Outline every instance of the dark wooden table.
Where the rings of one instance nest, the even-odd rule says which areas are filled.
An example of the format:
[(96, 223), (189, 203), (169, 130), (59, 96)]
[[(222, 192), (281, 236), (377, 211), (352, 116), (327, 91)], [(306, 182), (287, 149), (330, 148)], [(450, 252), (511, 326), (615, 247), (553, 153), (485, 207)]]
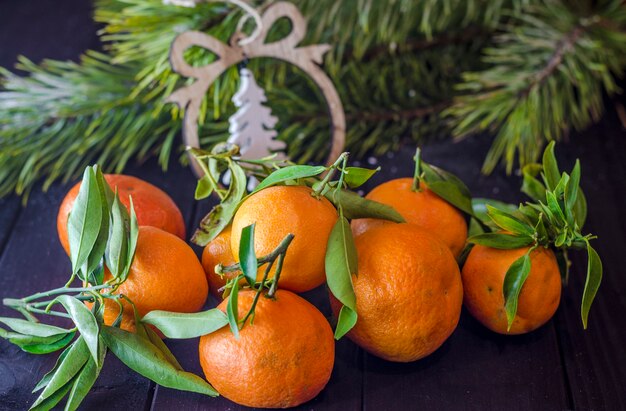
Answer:
[[(437, 352), (423, 360), (408, 364), (396, 364), (384, 361), (367, 354), (346, 339), (338, 342), (335, 368), (328, 386), (317, 398), (299, 408), (303, 410), (354, 410), (457, 409), (495, 410), (626, 409), (626, 278), (623, 261), (626, 251), (626, 133), (612, 111), (599, 124), (557, 146), (558, 159), (565, 168), (571, 167), (576, 157), (581, 157), (583, 169), (582, 184), (589, 202), (587, 230), (600, 236), (595, 245), (604, 262), (605, 276), (591, 313), (589, 330), (582, 330), (579, 312), (586, 261), (583, 255), (574, 255), (574, 268), (568, 288), (564, 290), (559, 310), (549, 323), (531, 334), (520, 336), (501, 336), (486, 330), (464, 311), (457, 330)], [(59, 204), (71, 184), (55, 184), (45, 193), (35, 189), (26, 208), (20, 207), (20, 199), (11, 197), (0, 200), (0, 298), (25, 295), (64, 284), (71, 264), (57, 240), (56, 217)], [(90, 5), (82, 0), (55, 0), (21, 1), (0, 0), (0, 65), (11, 66), (18, 52), (37, 60), (44, 57), (75, 58), (84, 48), (97, 46), (94, 27), (89, 17)], [(216, 399), (175, 391), (158, 386), (130, 371), (113, 356), (109, 354), (102, 374), (84, 404), (83, 409), (226, 410), (244, 409), (223, 398)], [(524, 199), (519, 193), (519, 177), (507, 177), (500, 171), (486, 178), (478, 172), (489, 144), (489, 138), (472, 138), (457, 144), (446, 142), (429, 144), (424, 149), (424, 159), (458, 174), (470, 187), (474, 195), (516, 202)], [(0, 409), (26, 409), (36, 397), (30, 392), (41, 376), (54, 365), (55, 355), (38, 356), (26, 354), (4, 340), (0, 340)], [(215, 201), (193, 202), (195, 181), (190, 172), (172, 161), (168, 174), (163, 174), (153, 160), (143, 164), (134, 164), (126, 171), (159, 186), (171, 195), (183, 212), (190, 232)], [(384, 169), (365, 189), (387, 179), (411, 174), (413, 146), (380, 158), (360, 159), (363, 164), (380, 164)], [(185, 368), (200, 374), (197, 354), (197, 340), (167, 342)], [(327, 316), (330, 312), (324, 289), (318, 289), (306, 294)], [(1, 306), (0, 315), (15, 315)], [(217, 303), (210, 298), (207, 308)]]

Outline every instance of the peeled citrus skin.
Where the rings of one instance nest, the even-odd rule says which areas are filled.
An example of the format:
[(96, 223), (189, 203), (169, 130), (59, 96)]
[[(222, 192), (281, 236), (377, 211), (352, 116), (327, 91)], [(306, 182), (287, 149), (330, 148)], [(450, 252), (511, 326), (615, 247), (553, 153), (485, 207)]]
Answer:
[[(104, 178), (114, 192), (117, 187), (121, 203), (129, 210), (130, 200), (128, 196), (132, 196), (133, 203), (139, 225), (156, 227), (171, 233), (185, 240), (186, 232), (183, 217), (175, 202), (163, 191), (154, 185), (132, 176), (112, 174), (105, 174)], [(80, 188), (80, 181), (69, 191), (61, 204), (57, 218), (57, 227), (59, 238), (64, 249), (69, 255), (70, 251), (67, 230), (68, 216), (71, 211)]]
[(220, 263), (225, 266), (234, 264), (235, 262), (231, 249), (231, 226), (229, 225), (213, 240), (206, 245), (202, 254), (202, 262), (207, 278), (210, 292), (217, 298), (221, 298), (221, 294), (218, 290), (225, 285), (228, 279), (237, 275), (237, 273), (228, 273), (221, 277), (215, 273), (215, 266)]
[[(415, 361), (432, 353), (451, 335), (458, 323), (462, 306), (463, 292), (459, 269), (451, 252), (441, 241), (426, 231), (412, 224), (385, 224), (370, 229), (355, 239), (358, 256), (358, 276), (353, 277), (358, 319), (354, 328), (348, 333), (348, 337), (367, 351), (379, 357), (390, 361), (405, 362)], [(331, 306), (337, 316), (342, 305), (331, 295)]]
[[(154, 227), (142, 226), (139, 230), (136, 252), (126, 281), (119, 286), (115, 294), (124, 294), (133, 302), (140, 316), (144, 315), (153, 310), (163, 310), (177, 312), (195, 312), (201, 309), (205, 302), (208, 294), (208, 286), (204, 271), (193, 250), (182, 240), (174, 235)], [(132, 306), (121, 299), (124, 309), (123, 320), (120, 327), (130, 331), (134, 331), (134, 319)], [(104, 321), (108, 325), (112, 324), (119, 312), (119, 306), (114, 302), (107, 299), (105, 303)]]
[[(221, 395), (239, 404), (251, 407), (274, 408), (284, 408), (297, 406), (314, 398), (326, 385), (333, 369), (335, 344), (332, 330), (323, 315), (312, 305), (297, 295), (286, 290), (278, 290), (274, 300), (261, 296), (257, 305), (253, 324), (247, 322), (240, 332), (240, 338), (236, 339), (228, 326), (200, 338), (199, 347), (200, 363), (207, 379)], [(239, 318), (243, 318), (251, 305), (255, 292), (249, 289), (241, 291), (238, 296)], [(226, 311), (227, 299), (218, 306), (221, 311)]]
[[(274, 186), (262, 190), (252, 195), (242, 203), (235, 215), (232, 224), (231, 251), (237, 262), (242, 228), (255, 223), (255, 250), (258, 257), (271, 253), (290, 232), (295, 236), (288, 249), (284, 262), (280, 279), (280, 287), (295, 292), (309, 291), (325, 282), (325, 254), (329, 235), (337, 219), (337, 212), (330, 202), (325, 198), (318, 199), (312, 196), (310, 188), (302, 186)], [(264, 267), (259, 270), (258, 278), (262, 278)]]
[(554, 314), (559, 305), (561, 292), (561, 279), (557, 261), (553, 251), (542, 247), (537, 248), (530, 254), (531, 262), (531, 270), (519, 294), (517, 312), (510, 330), (507, 332), (507, 320), (504, 303), (503, 285), (506, 272), (512, 263), (528, 251), (528, 247), (510, 250), (502, 250), (479, 245), (475, 245), (470, 252), (462, 270), (462, 276), (465, 296), (464, 303), (469, 312), (479, 321), (489, 329), (502, 334), (523, 334), (534, 330), (546, 323)]
[[(464, 247), (467, 236), (467, 224), (461, 212), (431, 191), (423, 181), (420, 185), (421, 191), (412, 191), (413, 178), (400, 178), (388, 181), (374, 188), (365, 198), (392, 206), (409, 223), (414, 224), (430, 232), (441, 239), (451, 250), (455, 256), (459, 256)], [(357, 219), (352, 221), (351, 226), (355, 236), (360, 234), (377, 225), (388, 224), (389, 221), (373, 219)]]

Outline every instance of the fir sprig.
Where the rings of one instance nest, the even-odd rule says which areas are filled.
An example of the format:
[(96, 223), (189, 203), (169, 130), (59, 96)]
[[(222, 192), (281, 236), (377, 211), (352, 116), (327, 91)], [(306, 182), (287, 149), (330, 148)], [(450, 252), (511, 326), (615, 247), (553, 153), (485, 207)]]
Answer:
[(556, 1), (537, 1), (502, 26), (501, 31), (494, 39), (494, 45), (485, 50), (483, 60), (488, 66), (486, 70), (466, 73), (458, 89), (467, 94), (456, 98), (456, 104), (447, 112), (454, 122), (454, 132), (457, 137), (488, 130), (496, 133), (496, 138), (484, 164), (483, 170), (490, 173), (502, 159), (508, 172), (512, 171), (516, 158), (523, 165), (537, 160), (546, 141), (559, 140), (571, 129), (581, 130), (600, 117), (603, 111), (603, 92), (613, 94), (619, 90), (615, 82), (626, 70), (626, 56), (622, 50), (626, 41), (626, 11), (621, 0), (566, 4)]
[[(431, 0), (386, 2), (318, 0), (294, 0), (310, 23), (304, 44), (328, 42), (334, 47), (326, 57), (324, 67), (337, 86), (346, 110), (348, 148), (356, 155), (384, 152), (398, 147), (405, 138), (417, 142), (450, 134), (450, 124), (458, 136), (489, 129), (498, 135), (483, 170), (491, 171), (502, 156), (511, 171), (517, 153), (522, 164), (536, 159), (545, 140), (557, 139), (571, 128), (583, 128), (602, 114), (602, 92), (616, 92), (615, 79), (626, 70), (623, 55), (625, 11), (618, 0), (562, 2), (555, 0)], [(87, 163), (98, 162), (108, 171), (121, 172), (129, 160), (157, 154), (163, 169), (180, 146), (176, 139), (183, 113), (176, 106), (164, 104), (164, 97), (187, 81), (172, 72), (168, 61), (169, 47), (175, 36), (185, 30), (201, 30), (226, 42), (242, 12), (219, 2), (200, 2), (194, 9), (163, 4), (162, 0), (97, 0), (95, 14), (107, 54), (88, 52), (79, 64), (46, 61), (38, 67), (24, 60), (21, 67), (31, 74), (25, 80), (2, 70), (4, 91), (0, 95), (0, 197), (14, 191), (25, 196), (37, 181), (45, 176), (44, 188), (57, 179), (74, 177)], [(326, 155), (329, 125), (323, 100), (307, 79), (294, 68), (268, 59), (250, 61), (250, 67), (265, 88), (274, 113), (279, 116), (279, 138), (289, 143), (289, 156), (297, 161), (319, 161)], [(237, 69), (231, 68), (211, 86), (200, 110), (200, 138), (204, 148), (227, 139), (228, 117), (233, 111), (229, 100), (238, 82)], [(194, 65), (208, 64), (216, 58), (213, 54), (193, 47), (187, 51), (187, 60)], [(280, 21), (269, 37), (279, 37), (289, 30), (289, 24)], [(454, 102), (455, 106), (445, 113), (451, 121), (442, 121), (442, 111)], [(467, 72), (464, 83), (455, 91), (463, 72)], [(487, 44), (483, 63), (478, 58)], [(254, 2), (262, 9), (266, 3)]]

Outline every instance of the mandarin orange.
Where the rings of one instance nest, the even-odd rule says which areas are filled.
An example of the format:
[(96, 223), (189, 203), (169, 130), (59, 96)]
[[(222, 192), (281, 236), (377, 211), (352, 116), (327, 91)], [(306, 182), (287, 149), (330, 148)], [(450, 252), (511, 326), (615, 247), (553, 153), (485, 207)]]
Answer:
[(507, 333), (507, 321), (503, 288), (505, 275), (512, 263), (528, 251), (529, 247), (509, 250), (497, 249), (479, 245), (475, 245), (470, 252), (462, 270), (462, 275), (464, 291), (464, 303), (469, 312), (479, 321), (493, 331), (504, 334), (521, 334), (534, 330), (547, 322), (554, 314), (560, 302), (561, 288), (561, 279), (556, 257), (550, 249), (538, 248), (530, 253), (531, 269), (518, 297), (517, 313), (510, 329)]
[[(256, 222), (255, 235), (255, 250), (258, 257), (271, 253), (290, 232), (294, 237), (285, 258), (280, 279), (280, 287), (295, 292), (309, 291), (325, 282), (325, 254), (329, 235), (338, 217), (334, 206), (324, 197), (318, 199), (313, 196), (310, 188), (302, 186), (274, 186), (262, 190), (247, 198), (241, 205), (235, 215), (232, 224), (231, 249), (234, 257), (237, 261), (242, 228)], [(259, 277), (263, 274), (260, 270)]]
[[(355, 242), (358, 258), (358, 276), (353, 277), (353, 281), (358, 319), (354, 328), (347, 334), (350, 339), (369, 352), (384, 359), (399, 362), (409, 362), (425, 357), (439, 348), (455, 329), (459, 320), (463, 296), (462, 284), (458, 266), (449, 248), (436, 237), (415, 225), (403, 223), (378, 225), (355, 238)], [(342, 306), (331, 294), (331, 306), (336, 315)]]
[[(414, 224), (430, 232), (442, 240), (451, 250), (455, 256), (459, 256), (464, 247), (467, 236), (467, 224), (463, 215), (460, 211), (437, 195), (422, 182), (420, 191), (412, 191), (413, 178), (401, 178), (388, 181), (374, 188), (365, 198), (389, 205), (396, 209), (408, 223)], [(357, 219), (352, 221), (351, 226), (355, 237), (376, 225), (391, 224), (387, 221), (375, 219)]]
[[(324, 316), (311, 304), (297, 295), (286, 290), (278, 290), (274, 300), (261, 296), (255, 310), (254, 322), (244, 324), (238, 340), (227, 327), (201, 337), (199, 345), (200, 363), (207, 379), (221, 395), (239, 404), (251, 407), (276, 408), (294, 407), (312, 399), (325, 387), (333, 370), (335, 345), (331, 328)], [(251, 306), (256, 292), (249, 289), (238, 292), (238, 317), (242, 319)], [(225, 300), (217, 307), (224, 312), (229, 300)]]
[[(115, 293), (127, 296), (134, 304), (140, 316), (144, 315), (153, 310), (162, 310), (178, 312), (195, 312), (202, 308), (208, 295), (208, 287), (206, 277), (201, 264), (191, 247), (178, 237), (155, 227), (141, 226), (139, 230), (136, 252), (126, 281), (121, 284)], [(104, 321), (108, 325), (113, 324), (119, 313), (119, 307), (113, 300), (105, 299)], [(134, 319), (132, 305), (121, 299), (124, 309), (121, 328), (134, 331)]]
[[(154, 185), (132, 176), (113, 174), (104, 174), (105, 179), (113, 191), (117, 188), (121, 203), (128, 208), (130, 203), (129, 196), (132, 196), (133, 203), (139, 225), (156, 227), (171, 233), (182, 239), (186, 236), (184, 220), (179, 209), (170, 196)], [(69, 255), (69, 246), (67, 230), (68, 217), (80, 189), (80, 181), (69, 191), (61, 204), (57, 218), (57, 227), (59, 238), (64, 249)]]

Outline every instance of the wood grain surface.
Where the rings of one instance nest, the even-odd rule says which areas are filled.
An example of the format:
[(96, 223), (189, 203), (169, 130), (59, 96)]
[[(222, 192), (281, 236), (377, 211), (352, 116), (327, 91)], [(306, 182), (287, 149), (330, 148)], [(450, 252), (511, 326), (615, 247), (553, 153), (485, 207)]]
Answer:
[[(539, 330), (524, 336), (506, 337), (489, 332), (464, 311), (458, 329), (438, 351), (423, 360), (408, 364), (395, 364), (378, 359), (364, 352), (348, 340), (338, 341), (335, 369), (327, 387), (318, 397), (297, 409), (304, 410), (412, 410), (422, 409), (515, 410), (626, 410), (626, 278), (622, 256), (626, 256), (626, 133), (610, 108), (606, 117), (598, 124), (557, 146), (557, 155), (564, 169), (570, 168), (577, 157), (581, 157), (583, 173), (582, 185), (589, 201), (589, 216), (586, 230), (600, 236), (595, 245), (604, 263), (604, 280), (590, 314), (589, 329), (583, 331), (579, 313), (586, 265), (585, 255), (575, 254), (570, 283), (563, 293), (561, 304), (554, 318)], [(55, 184), (45, 193), (36, 187), (26, 207), (22, 209), (19, 198), (10, 197), (0, 200), (0, 298), (26, 295), (39, 290), (61, 285), (67, 277), (70, 263), (58, 241), (56, 230), (56, 216), (59, 204), (71, 184)], [(97, 47), (94, 26), (84, 0), (0, 0), (0, 66), (12, 66), (19, 52), (38, 61), (43, 57), (75, 59), (86, 47)], [(210, 398), (159, 387), (128, 369), (110, 354), (104, 369), (82, 409), (133, 410), (246, 410), (224, 398)], [(488, 177), (479, 174), (480, 166), (491, 140), (487, 137), (476, 137), (457, 143), (446, 141), (428, 144), (422, 152), (425, 160), (455, 173), (464, 180), (476, 197), (492, 197), (511, 202), (525, 201), (519, 190), (519, 176), (506, 176), (501, 170)], [(26, 410), (36, 397), (30, 393), (35, 384), (54, 363), (56, 355), (29, 355), (0, 339), (0, 410)], [(147, 180), (168, 192), (183, 211), (189, 232), (215, 203), (213, 198), (198, 203), (193, 200), (195, 181), (191, 172), (173, 160), (165, 175), (153, 161), (132, 165), (127, 172)], [(387, 179), (411, 175), (413, 147), (406, 146), (398, 152), (377, 158), (354, 159), (364, 166), (382, 166), (382, 171), (365, 187), (365, 191)], [(199, 374), (196, 340), (167, 342), (183, 366)], [(330, 313), (325, 289), (319, 288), (304, 295), (329, 317)], [(0, 306), (0, 316), (13, 314)], [(211, 296), (206, 307), (216, 306)]]

